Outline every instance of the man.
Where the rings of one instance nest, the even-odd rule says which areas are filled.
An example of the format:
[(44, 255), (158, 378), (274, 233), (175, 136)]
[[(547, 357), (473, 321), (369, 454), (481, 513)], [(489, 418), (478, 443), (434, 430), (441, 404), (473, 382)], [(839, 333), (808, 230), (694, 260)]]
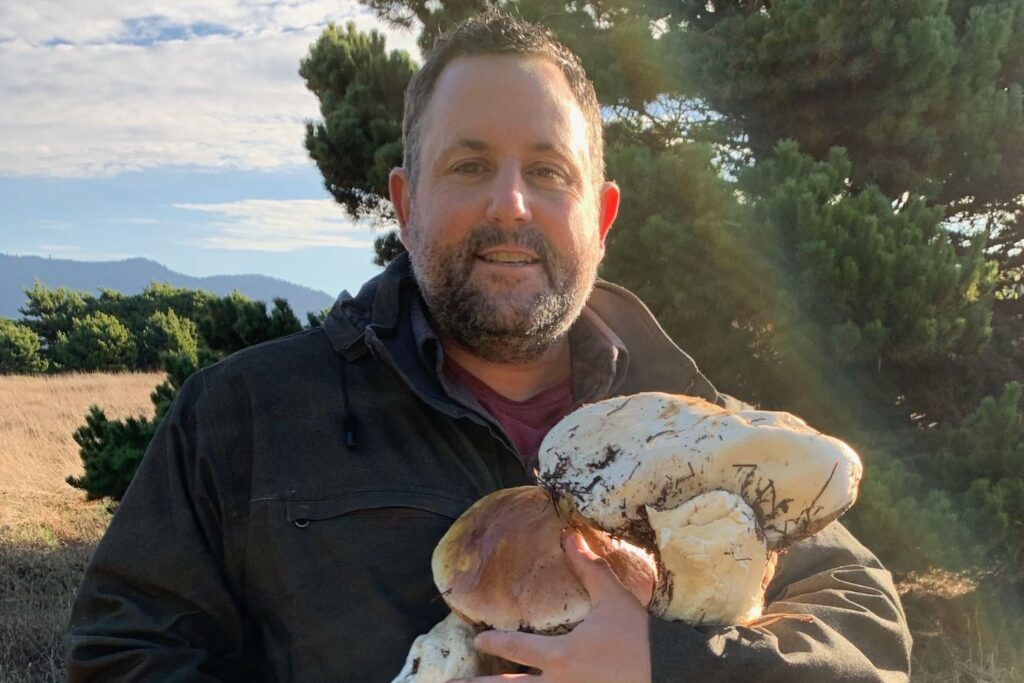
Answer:
[[(352, 297), (343, 294), (322, 327), (246, 350), (190, 377), (162, 425), (84, 578), (68, 633), (69, 680), (213, 680), (388, 681), (400, 670), (411, 641), (447, 613), (429, 574), (431, 549), (453, 520), (475, 500), (495, 489), (528, 483), (539, 440), (560, 417), (580, 403), (646, 390), (683, 392), (725, 402), (689, 359), (667, 338), (641, 303), (623, 289), (594, 279), (619, 202), (619, 187), (603, 178), (600, 116), (593, 89), (574, 55), (539, 28), (495, 14), (467, 21), (438, 42), (406, 93), (404, 166), (391, 174), (390, 193), (408, 253)], [(758, 628), (703, 628), (651, 619), (577, 535), (569, 537), (566, 553), (596, 605), (590, 617), (564, 637), (492, 632), (478, 636), (478, 647), (544, 673), (526, 680), (632, 683), (702, 680), (906, 680), (910, 640), (889, 574), (837, 523), (784, 556), (768, 592), (770, 612), (795, 613)]]

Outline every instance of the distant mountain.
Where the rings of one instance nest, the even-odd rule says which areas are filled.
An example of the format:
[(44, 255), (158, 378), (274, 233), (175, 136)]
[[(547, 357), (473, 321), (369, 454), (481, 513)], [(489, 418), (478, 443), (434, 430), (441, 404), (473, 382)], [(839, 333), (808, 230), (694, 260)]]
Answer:
[(204, 290), (220, 295), (225, 295), (236, 289), (251, 299), (265, 301), (269, 306), (275, 296), (286, 299), (303, 323), (306, 312), (320, 310), (331, 305), (335, 298), (324, 292), (278, 279), (261, 275), (223, 275), (203, 277), (194, 277), (175, 272), (152, 260), (141, 258), (134, 258), (121, 261), (93, 262), (0, 254), (0, 317), (20, 318), (19, 308), (27, 301), (22, 289), (32, 287), (35, 278), (51, 289), (64, 287), (97, 295), (101, 287), (129, 294), (138, 293), (153, 281), (166, 282), (178, 287)]

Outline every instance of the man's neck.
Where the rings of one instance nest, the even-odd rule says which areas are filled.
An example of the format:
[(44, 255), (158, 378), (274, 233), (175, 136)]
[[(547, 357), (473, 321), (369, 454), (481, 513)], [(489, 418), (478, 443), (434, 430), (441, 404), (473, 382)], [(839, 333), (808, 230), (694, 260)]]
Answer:
[(475, 355), (448, 339), (442, 341), (444, 352), (459, 365), (499, 394), (512, 401), (524, 401), (563, 381), (571, 375), (571, 353), (567, 336), (536, 360), (526, 363), (507, 364), (490, 362)]

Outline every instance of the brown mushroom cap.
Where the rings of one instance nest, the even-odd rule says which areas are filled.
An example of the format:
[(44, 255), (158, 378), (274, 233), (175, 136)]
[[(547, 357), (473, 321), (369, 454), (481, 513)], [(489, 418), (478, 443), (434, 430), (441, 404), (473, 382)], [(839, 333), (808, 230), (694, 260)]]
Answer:
[[(524, 486), (495, 491), (477, 502), (457, 520), (436, 546), (432, 560), (434, 580), (447, 604), (468, 623), (481, 627), (555, 634), (570, 629), (590, 612), (592, 605), (585, 589), (572, 572), (561, 546), (561, 533), (567, 522), (558, 517), (548, 494), (539, 486)], [(593, 551), (606, 559), (627, 589), (646, 606), (650, 601), (656, 574), (654, 561), (647, 552), (598, 530), (583, 528), (582, 533)]]

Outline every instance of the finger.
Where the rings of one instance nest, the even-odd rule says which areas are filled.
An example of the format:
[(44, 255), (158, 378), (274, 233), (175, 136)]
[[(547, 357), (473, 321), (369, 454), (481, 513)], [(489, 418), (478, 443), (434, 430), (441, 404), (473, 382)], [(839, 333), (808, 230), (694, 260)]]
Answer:
[(589, 594), (592, 603), (596, 606), (609, 596), (626, 590), (617, 577), (607, 561), (593, 552), (580, 532), (574, 529), (570, 528), (563, 532), (563, 544), (570, 567)]
[(546, 636), (516, 632), (491, 630), (478, 634), (474, 640), (474, 647), (481, 652), (497, 656), (510, 661), (543, 670), (551, 659), (553, 651), (557, 643), (558, 636)]

